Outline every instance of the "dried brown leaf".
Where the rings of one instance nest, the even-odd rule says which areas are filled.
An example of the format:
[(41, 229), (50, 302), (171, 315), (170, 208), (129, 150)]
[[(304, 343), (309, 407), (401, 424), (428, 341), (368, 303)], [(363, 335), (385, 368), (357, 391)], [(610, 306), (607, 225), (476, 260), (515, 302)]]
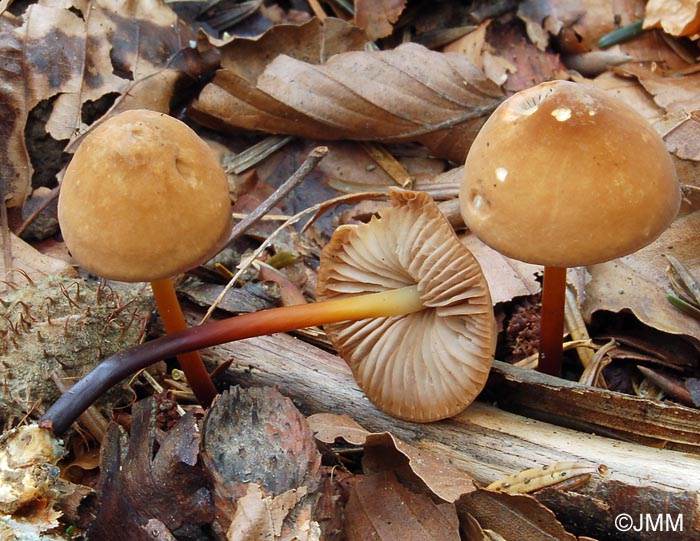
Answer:
[[(668, 149), (679, 158), (685, 160), (691, 160), (695, 162), (700, 162), (700, 108), (688, 113), (680, 113), (676, 115), (670, 115), (657, 127), (662, 127), (662, 135)], [(700, 183), (694, 175), (696, 185)], [(693, 179), (687, 179), (692, 182)]]
[[(655, 104), (666, 113), (653, 118), (655, 127), (663, 137), (669, 151), (682, 160), (691, 160), (697, 164), (700, 160), (700, 95), (697, 91), (700, 80), (700, 73), (694, 73), (683, 75), (667, 76), (643, 66), (631, 64), (617, 69), (618, 73), (634, 77), (653, 99)], [(697, 185), (696, 174), (681, 177), (682, 181)]]
[(392, 541), (400, 539), (406, 541), (456, 541), (460, 539), (458, 519), (453, 504), (442, 503), (436, 504), (429, 496), (413, 492), (398, 481), (392, 472), (386, 471), (367, 475), (358, 479), (351, 485), (350, 495), (345, 511), (345, 531), (348, 541), (364, 541), (370, 539), (376, 539), (382, 541)]
[(495, 20), (488, 28), (486, 38), (488, 45), (484, 50), (484, 71), (495, 76), (507, 73), (507, 80), (503, 83), (503, 87), (507, 94), (519, 91), (533, 86), (544, 81), (556, 79), (568, 79), (569, 75), (559, 55), (549, 51), (540, 51), (528, 38), (522, 26), (514, 23), (503, 23)]
[(31, 177), (33, 172), (24, 140), (24, 131), (28, 105), (25, 72), (26, 67), (23, 61), (22, 45), (16, 33), (21, 22), (5, 12), (0, 18), (0, 82), (0, 154), (0, 204), (5, 204), (10, 207), (21, 206), (31, 190)]
[[(63, 261), (43, 254), (35, 248), (10, 232), (10, 237), (13, 260), (13, 269), (22, 269), (22, 274), (30, 280), (37, 280), (49, 276), (60, 275), (58, 276), (77, 277), (77, 271), (70, 265)], [(10, 276), (9, 269), (6, 269), (2, 260), (0, 258), (0, 280), (16, 280), (23, 284), (24, 278), (20, 279), (19, 274), (15, 271), (14, 276)], [(0, 237), (0, 253), (4, 249), (4, 245)], [(0, 284), (0, 293), (6, 286)]]
[(452, 465), (439, 455), (416, 448), (403, 442), (389, 433), (370, 433), (347, 415), (315, 414), (307, 419), (318, 440), (331, 444), (339, 437), (350, 443), (365, 446), (365, 459), (363, 463), (366, 472), (378, 472), (388, 470), (395, 470), (402, 481), (413, 485), (426, 487), (430, 492), (446, 501), (454, 501), (461, 495), (475, 489), (472, 478)]
[(688, 36), (697, 33), (700, 29), (700, 0), (680, 2), (673, 0), (651, 0), (647, 3), (644, 21), (644, 28), (663, 28), (664, 31), (674, 36)]
[(525, 22), (528, 36), (540, 51), (544, 51), (549, 43), (549, 35), (557, 36), (565, 26), (569, 26), (580, 19), (585, 12), (585, 8), (580, 1), (572, 0), (526, 0), (519, 5), (517, 15)]
[(314, 18), (301, 25), (276, 25), (256, 39), (235, 39), (221, 49), (221, 67), (210, 84), (206, 85), (188, 109), (188, 115), (203, 124), (219, 130), (234, 130), (238, 128), (266, 131), (270, 133), (288, 133), (289, 126), (301, 122), (313, 138), (321, 138), (324, 127), (316, 125), (284, 104), (277, 101), (256, 87), (257, 80), (271, 61), (281, 53), (302, 61), (317, 64), (323, 63), (332, 55), (351, 50), (362, 50), (367, 38), (359, 28), (337, 18), (328, 18), (324, 21)]
[(700, 109), (700, 94), (698, 90), (700, 83), (700, 73), (679, 74), (675, 75), (666, 75), (660, 70), (653, 70), (645, 65), (633, 63), (616, 68), (616, 72), (626, 76), (636, 78), (643, 87), (653, 98), (656, 104), (665, 109), (668, 114), (677, 114), (682, 113), (689, 114)]
[(464, 160), (468, 148), (485, 115), (491, 112), (502, 98), (499, 88), (465, 57), (458, 54), (433, 52), (417, 44), (407, 43), (393, 50), (376, 52), (354, 51), (335, 55), (321, 66), (281, 54), (266, 66), (254, 89), (231, 69), (220, 70), (213, 83), (205, 88), (194, 108), (195, 118), (205, 115), (215, 118), (213, 124), (324, 139), (376, 140), (386, 142), (419, 141), (429, 147), (434, 154), (460, 162)]
[(488, 282), (493, 304), (508, 302), (516, 298), (537, 294), (541, 288), (540, 284), (536, 279), (536, 274), (542, 271), (542, 267), (508, 258), (485, 244), (472, 234), (468, 234), (461, 237), (462, 241), (476, 257)]
[[(268, 495), (256, 484), (252, 483), (247, 486), (247, 491), (237, 502), (236, 513), (226, 535), (227, 541), (273, 540), (280, 539), (285, 519), (307, 493), (306, 488), (292, 489), (272, 498)], [(286, 535), (284, 539), (293, 539), (297, 541), (311, 541), (320, 539), (320, 530), (316, 522), (309, 520), (303, 520), (293, 532)]]
[(493, 530), (506, 539), (511, 539), (521, 541), (542, 541), (546, 540), (575, 541), (576, 537), (567, 532), (555, 517), (554, 513), (529, 495), (513, 495), (480, 489), (463, 496), (456, 504), (460, 520), (467, 513), (478, 521), (482, 528)]
[(159, 0), (143, 2), (121, 2), (110, 0), (99, 0), (87, 6), (79, 3), (62, 5), (47, 2), (30, 5), (25, 13), (20, 33), (24, 52), (23, 63), (33, 68), (27, 70), (28, 86), (27, 97), (29, 110), (43, 100), (54, 98), (45, 130), (55, 139), (75, 141), (87, 127), (84, 118), (90, 116), (89, 110), (104, 97), (114, 94), (114, 111), (140, 107), (169, 112), (176, 84), (180, 90), (188, 83), (192, 83), (217, 60), (215, 54), (201, 54), (191, 47), (198, 35), (188, 26), (182, 23), (168, 6)]
[(269, 65), (257, 82), (260, 89), (308, 117), (326, 126), (325, 138), (335, 139), (378, 140), (388, 142), (421, 141), (436, 154), (460, 162), (464, 159), (470, 142), (478, 129), (484, 116), (491, 112), (500, 101), (500, 90), (463, 56), (431, 51), (419, 45), (408, 43), (390, 51), (368, 52), (349, 52), (334, 56), (324, 66), (313, 66), (285, 56), (279, 56)]
[(355, 24), (360, 28), (364, 30), (368, 38), (373, 41), (391, 34), (393, 30), (393, 25), (398, 19), (404, 9), (406, 4), (406, 0), (356, 0), (354, 4), (355, 10)]
[(690, 317), (677, 310), (667, 301), (666, 296), (671, 290), (666, 274), (667, 260), (663, 254), (672, 254), (696, 277), (700, 277), (700, 262), (697, 256), (700, 248), (697, 233), (700, 223), (700, 212), (696, 212), (677, 219), (665, 233), (652, 244), (629, 256), (598, 265), (588, 267), (591, 279), (586, 288), (586, 297), (582, 307), (584, 318), (589, 319), (593, 313), (599, 310), (618, 312), (627, 310), (631, 311), (644, 323), (654, 328), (668, 333), (685, 335), (700, 343), (700, 321)]

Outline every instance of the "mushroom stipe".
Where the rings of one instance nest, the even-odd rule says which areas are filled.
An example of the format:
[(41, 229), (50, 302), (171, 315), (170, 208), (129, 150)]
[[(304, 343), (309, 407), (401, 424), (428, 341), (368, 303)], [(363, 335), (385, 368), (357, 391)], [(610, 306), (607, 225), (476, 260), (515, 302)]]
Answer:
[(350, 365), (359, 384), (377, 406), (389, 414), (421, 423), (456, 415), (472, 402), (485, 384), (494, 355), (497, 333), (488, 287), (478, 264), (469, 250), (460, 242), (435, 203), (425, 193), (390, 190), (391, 206), (382, 210), (369, 224), (340, 227), (322, 253), (318, 296), (322, 302), (273, 309), (241, 315), (191, 328), (128, 349), (108, 358), (54, 403), (39, 422), (61, 435), (95, 399), (117, 382), (157, 361), (174, 355), (240, 339), (323, 324), (342, 355)]

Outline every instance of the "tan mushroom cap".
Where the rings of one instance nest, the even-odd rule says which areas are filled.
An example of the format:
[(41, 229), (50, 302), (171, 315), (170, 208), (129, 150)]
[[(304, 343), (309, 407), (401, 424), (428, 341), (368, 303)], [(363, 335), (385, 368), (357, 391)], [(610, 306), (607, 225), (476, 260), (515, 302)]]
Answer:
[(82, 142), (69, 165), (61, 185), (58, 207), (59, 220), (66, 244), (77, 262), (85, 269), (106, 278), (123, 281), (149, 281), (169, 277), (197, 266), (215, 254), (228, 237), (232, 224), (230, 199), (226, 176), (214, 152), (184, 123), (167, 115), (147, 110), (131, 110), (116, 115), (94, 129)]
[(426, 193), (392, 190), (390, 194), (392, 206), (380, 211), (380, 217), (358, 226), (340, 226), (323, 251), (317, 293), (318, 299), (332, 299), (417, 285), (425, 310), (406, 315), (332, 324), (325, 327), (339, 353), (350, 366), (359, 385), (378, 408), (396, 417), (418, 422), (426, 422), (450, 417), (460, 412), (474, 400), (485, 384), (493, 358), (497, 335), (489, 290), (478, 263), (471, 253), (458, 239), (447, 221), (431, 198)]
[(678, 212), (681, 196), (673, 162), (661, 138), (643, 117), (624, 103), (593, 86), (555, 80), (515, 94), (501, 104), (483, 126), (468, 153), (460, 197), (462, 214), (467, 225), (484, 242), (507, 256), (534, 264), (562, 267), (584, 266), (606, 261), (632, 253), (656, 239), (670, 224)]

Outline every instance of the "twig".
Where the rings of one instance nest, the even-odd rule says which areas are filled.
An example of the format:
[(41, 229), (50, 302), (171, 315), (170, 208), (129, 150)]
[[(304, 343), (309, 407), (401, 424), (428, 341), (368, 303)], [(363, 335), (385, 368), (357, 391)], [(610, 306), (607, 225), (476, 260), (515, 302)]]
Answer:
[[(9, 222), (6, 204), (4, 197), (0, 201), (0, 232), (3, 243), (3, 257), (5, 273), (2, 279), (11, 282), (13, 281), (13, 266), (12, 245), (9, 227)], [(1, 189), (0, 191), (0, 195), (4, 195)]]
[(51, 192), (41, 203), (23, 222), (15, 232), (16, 236), (20, 236), (21, 234), (51, 203), (56, 200), (59, 194), (60, 190), (60, 184), (51, 190)]
[(245, 218), (241, 221), (237, 223), (229, 237), (229, 243), (235, 240), (239, 237), (273, 208), (292, 190), (302, 182), (328, 153), (328, 147), (320, 146), (313, 149), (309, 155), (299, 168), (279, 187), (269, 196), (252, 212)]
[[(313, 149), (307, 158), (292, 176), (285, 182), (253, 211), (234, 227), (228, 241), (229, 243), (235, 240), (258, 221), (295, 187), (302, 182), (328, 153), (328, 147), (322, 146)], [(200, 325), (208, 320), (228, 292), (238, 280), (242, 274), (248, 267), (251, 261), (260, 255), (267, 247), (274, 236), (289, 225), (301, 218), (305, 214), (301, 213), (288, 219), (271, 235), (261, 245), (246, 262), (239, 266), (239, 271), (231, 277), (227, 284), (211, 305), (201, 320)]]
[[(156, 393), (161, 394), (166, 390), (153, 377), (147, 370), (143, 370), (136, 375), (143, 377)], [(181, 417), (185, 415), (185, 411), (180, 404), (176, 404), (175, 408), (177, 412)]]

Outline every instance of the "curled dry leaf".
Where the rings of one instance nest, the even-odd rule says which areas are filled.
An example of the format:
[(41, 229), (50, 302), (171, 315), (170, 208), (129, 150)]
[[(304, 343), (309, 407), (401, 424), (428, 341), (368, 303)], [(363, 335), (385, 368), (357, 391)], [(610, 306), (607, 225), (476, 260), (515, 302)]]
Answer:
[[(334, 443), (339, 437), (352, 444), (365, 447), (365, 460), (363, 464), (366, 471), (377, 472), (388, 469), (397, 469), (403, 478), (412, 476), (431, 491), (436, 496), (451, 503), (464, 494), (476, 489), (473, 479), (463, 471), (458, 469), (440, 455), (407, 444), (388, 432), (378, 433), (370, 433), (350, 417), (346, 415), (320, 413), (310, 416), (307, 420), (317, 439), (326, 443)], [(407, 468), (403, 467), (403, 463), (407, 463)]]
[(644, 28), (662, 28), (665, 32), (674, 36), (689, 36), (697, 33), (700, 29), (700, 1), (694, 0), (679, 2), (675, 0), (651, 0), (647, 3), (644, 21)]
[(213, 82), (205, 88), (193, 109), (194, 118), (209, 118), (211, 124), (324, 139), (376, 140), (386, 142), (420, 141), (436, 155), (462, 163), (472, 140), (484, 119), (502, 99), (500, 89), (465, 57), (459, 54), (434, 52), (414, 43), (407, 43), (393, 50), (375, 52), (355, 51), (335, 55), (323, 65), (317, 65), (282, 54), (270, 62), (257, 80), (255, 88), (250, 88), (251, 80), (241, 81), (240, 74), (230, 69), (221, 70)]
[(629, 256), (598, 265), (588, 267), (591, 279), (586, 288), (586, 297), (582, 307), (583, 316), (588, 320), (596, 310), (605, 310), (615, 312), (630, 310), (644, 323), (654, 328), (668, 333), (685, 335), (693, 339), (696, 344), (700, 344), (700, 322), (675, 309), (665, 298), (670, 291), (670, 286), (666, 274), (667, 260), (663, 254), (673, 254), (694, 276), (700, 276), (700, 267), (698, 263), (698, 241), (697, 232), (700, 225), (700, 212), (695, 212), (677, 220), (652, 244)]
[(322, 138), (324, 126), (313, 122), (284, 104), (278, 102), (256, 86), (258, 78), (273, 59), (282, 54), (313, 64), (322, 64), (332, 55), (352, 50), (362, 50), (367, 37), (357, 27), (339, 19), (329, 18), (322, 22), (317, 17), (301, 25), (276, 25), (256, 39), (236, 39), (221, 48), (221, 67), (210, 84), (206, 85), (188, 109), (188, 115), (200, 123), (218, 130), (236, 130), (240, 128), (271, 133), (288, 133), (289, 127), (303, 122), (305, 130), (314, 138)]

